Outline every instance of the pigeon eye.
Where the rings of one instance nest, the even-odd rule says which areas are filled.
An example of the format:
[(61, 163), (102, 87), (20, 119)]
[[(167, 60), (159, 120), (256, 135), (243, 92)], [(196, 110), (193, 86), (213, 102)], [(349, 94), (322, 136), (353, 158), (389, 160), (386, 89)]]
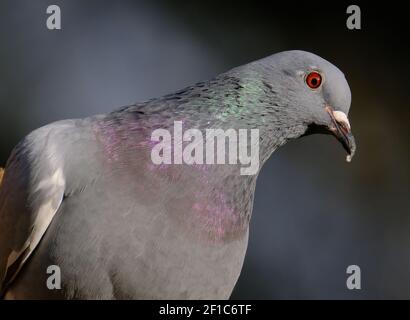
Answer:
[(311, 89), (315, 89), (319, 88), (322, 82), (322, 77), (320, 74), (320, 73), (314, 71), (314, 72), (309, 73), (306, 78), (306, 83)]

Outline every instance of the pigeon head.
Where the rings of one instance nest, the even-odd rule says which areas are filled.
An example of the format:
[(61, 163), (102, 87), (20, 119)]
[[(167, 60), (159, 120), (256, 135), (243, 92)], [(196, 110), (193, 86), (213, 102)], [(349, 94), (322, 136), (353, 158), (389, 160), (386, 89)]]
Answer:
[(310, 135), (316, 133), (332, 134), (339, 140), (348, 153), (347, 161), (350, 161), (355, 152), (356, 147), (354, 138), (352, 134), (348, 116), (351, 100), (351, 92), (344, 75), (336, 66), (314, 54), (302, 51), (285, 51), (254, 62), (247, 66), (251, 72), (256, 72), (267, 88), (267, 98), (272, 104), (269, 108), (283, 119), (288, 124), (298, 125), (304, 128), (300, 136)]

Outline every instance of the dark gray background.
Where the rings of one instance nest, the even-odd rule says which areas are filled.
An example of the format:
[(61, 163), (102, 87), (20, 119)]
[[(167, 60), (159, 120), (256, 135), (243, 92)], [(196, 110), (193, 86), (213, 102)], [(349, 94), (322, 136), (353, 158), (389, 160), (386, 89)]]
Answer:
[[(274, 2), (223, 3), (214, 1), (188, 1), (177, 4), (170, 1), (24, 0), (0, 0), (0, 166), (4, 166), (11, 149), (25, 135), (35, 128), (59, 119), (80, 117), (109, 111), (117, 107), (164, 94), (201, 80), (207, 79), (230, 68), (283, 50), (300, 49), (315, 52), (340, 67), (346, 75), (351, 87), (353, 97), (350, 117), (358, 146), (358, 153), (351, 164), (346, 164), (344, 151), (331, 136), (313, 136), (293, 142), (277, 151), (264, 168), (258, 182), (247, 259), (241, 276), (232, 298), (284, 299), (289, 298), (410, 298), (409, 129), (409, 81), (410, 69), (405, 9), (394, 2), (374, 9), (362, 3), (362, 31), (348, 31), (345, 25), (347, 3), (335, 5), (312, 2), (281, 4)], [(46, 30), (46, 7), (57, 3), (62, 9), (62, 31)], [(346, 290), (346, 267), (351, 264), (360, 265), (362, 272), (362, 291)]]

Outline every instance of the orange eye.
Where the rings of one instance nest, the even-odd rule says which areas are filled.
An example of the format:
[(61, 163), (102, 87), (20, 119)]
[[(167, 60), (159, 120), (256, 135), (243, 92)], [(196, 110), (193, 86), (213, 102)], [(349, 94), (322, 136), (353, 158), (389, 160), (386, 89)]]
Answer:
[(318, 72), (312, 71), (314, 72), (309, 73), (306, 78), (306, 83), (311, 89), (315, 89), (319, 88), (322, 82), (322, 77)]

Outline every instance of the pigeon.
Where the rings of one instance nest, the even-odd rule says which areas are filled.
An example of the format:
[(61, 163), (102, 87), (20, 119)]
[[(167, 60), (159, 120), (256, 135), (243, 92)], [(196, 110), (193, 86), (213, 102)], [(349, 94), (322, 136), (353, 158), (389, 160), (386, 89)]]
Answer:
[[(7, 163), (0, 193), (0, 295), (7, 299), (229, 299), (240, 274), (248, 244), (250, 221), (257, 177), (263, 165), (277, 148), (294, 139), (317, 133), (330, 134), (336, 137), (347, 152), (349, 162), (357, 147), (347, 118), (351, 102), (351, 92), (344, 74), (331, 63), (312, 53), (293, 50), (278, 53), (227, 71), (207, 81), (200, 82), (174, 93), (120, 108), (110, 113), (81, 119), (62, 120), (42, 127), (29, 134), (14, 148)], [(258, 144), (259, 168), (253, 174), (242, 174), (243, 163), (200, 163), (154, 163), (152, 156), (153, 149), (161, 142), (153, 140), (153, 132), (160, 129), (174, 134), (176, 122), (185, 130), (193, 129), (200, 133), (210, 129), (235, 132), (257, 130), (257, 139), (245, 146), (245, 154)], [(162, 154), (169, 153), (164, 147)]]

